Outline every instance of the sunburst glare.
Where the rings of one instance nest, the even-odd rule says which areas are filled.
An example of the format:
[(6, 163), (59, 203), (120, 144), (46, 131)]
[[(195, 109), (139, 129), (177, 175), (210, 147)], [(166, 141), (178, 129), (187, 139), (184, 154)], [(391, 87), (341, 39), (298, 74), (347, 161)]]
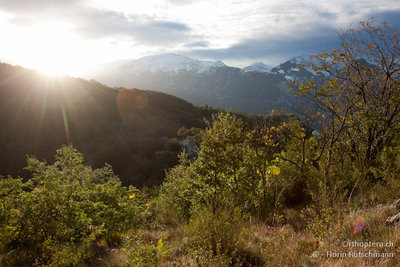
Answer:
[(58, 23), (47, 23), (29, 27), (21, 38), (19, 46), (24, 46), (27, 38), (30, 42), (29, 47), (23, 47), (26, 49), (17, 49), (21, 52), (19, 56), (22, 60), (22, 65), (42, 71), (47, 74), (67, 74), (74, 75), (78, 73), (79, 65), (76, 60), (79, 56), (79, 48), (76, 44), (76, 38), (72, 33), (68, 31), (68, 24)]

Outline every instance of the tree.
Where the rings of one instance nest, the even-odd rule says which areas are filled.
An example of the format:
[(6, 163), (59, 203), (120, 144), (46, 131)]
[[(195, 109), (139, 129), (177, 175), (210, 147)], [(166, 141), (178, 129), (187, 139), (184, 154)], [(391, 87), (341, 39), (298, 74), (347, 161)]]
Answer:
[(298, 85), (298, 95), (311, 99), (317, 106), (323, 117), (319, 140), (325, 144), (321, 147), (326, 155), (325, 175), (329, 177), (334, 151), (345, 150), (350, 156), (352, 161), (364, 176), (371, 176), (370, 170), (378, 165), (377, 159), (384, 147), (390, 145), (399, 126), (400, 118), (400, 84), (399, 80), (400, 68), (400, 50), (399, 31), (391, 27), (386, 23), (375, 25), (375, 20), (371, 19), (360, 23), (359, 28), (347, 30), (340, 35), (341, 45), (339, 49), (333, 49), (331, 53), (325, 52), (316, 56), (310, 64), (317, 73), (324, 74), (322, 79)]
[(201, 148), (197, 159), (194, 164), (194, 168), (200, 183), (205, 186), (205, 201), (211, 206), (214, 213), (216, 212), (217, 208), (227, 202), (233, 204), (233, 206), (237, 205), (244, 200), (247, 193), (246, 188), (251, 188), (249, 177), (244, 168), (247, 146), (244, 141), (245, 139), (244, 126), (243, 122), (229, 113), (225, 114), (221, 113), (213, 117), (213, 122), (207, 124), (207, 129), (203, 132), (202, 139)]
[[(272, 223), (274, 223), (274, 219), (279, 201), (288, 184), (281, 177), (277, 177), (280, 172), (280, 168), (276, 166), (277, 160), (276, 156), (281, 152), (287, 142), (288, 132), (288, 123), (280, 121), (279, 124), (277, 122), (254, 127), (246, 132), (246, 141), (250, 148), (247, 159), (249, 167), (248, 169), (253, 177), (253, 195), (258, 219), (267, 214), (267, 211), (273, 204), (274, 210), (272, 217)], [(271, 195), (271, 188), (275, 189)], [(274, 199), (270, 199), (272, 194)]]

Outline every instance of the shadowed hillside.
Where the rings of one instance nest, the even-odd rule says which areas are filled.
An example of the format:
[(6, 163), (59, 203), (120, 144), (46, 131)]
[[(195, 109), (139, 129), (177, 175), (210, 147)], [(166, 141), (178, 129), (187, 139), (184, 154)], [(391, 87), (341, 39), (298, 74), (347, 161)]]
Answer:
[[(179, 98), (164, 93), (144, 90), (107, 87), (97, 82), (63, 76), (47, 76), (40, 72), (6, 64), (0, 62), (0, 121), (2, 128), (0, 135), (0, 145), (2, 153), (2, 159), (0, 163), (0, 174), (25, 177), (24, 167), (26, 162), (26, 155), (32, 155), (53, 162), (53, 152), (63, 144), (72, 144), (82, 152), (90, 165), (98, 168), (106, 163), (111, 164), (116, 172), (124, 183), (140, 186), (160, 183), (164, 176), (164, 170), (177, 164), (177, 154), (180, 150), (176, 137), (178, 129), (184, 127), (189, 129), (193, 127), (200, 128), (204, 127), (204, 118), (209, 118), (216, 110), (206, 107), (197, 107)], [(244, 114), (238, 115), (248, 121), (262, 120), (266, 117)]]
[(0, 121), (2, 128), (0, 135), (0, 145), (2, 152), (2, 159), (0, 163), (0, 174), (5, 175), (25, 175), (21, 171), (25, 164), (27, 154), (32, 154), (41, 159), (52, 160), (53, 151), (63, 144), (72, 143), (84, 152), (90, 164), (101, 166), (106, 162), (111, 164), (124, 182), (132, 184), (154, 183), (160, 180), (164, 173), (164, 168), (176, 164), (176, 151), (159, 155), (154, 165), (155, 151), (165, 151), (165, 142), (156, 142), (163, 136), (174, 137), (180, 127), (202, 127), (204, 117), (212, 112), (198, 108), (183, 100), (163, 93), (139, 90), (111, 89), (96, 82), (62, 76), (58, 77), (46, 76), (39, 72), (5, 64), (0, 64)]

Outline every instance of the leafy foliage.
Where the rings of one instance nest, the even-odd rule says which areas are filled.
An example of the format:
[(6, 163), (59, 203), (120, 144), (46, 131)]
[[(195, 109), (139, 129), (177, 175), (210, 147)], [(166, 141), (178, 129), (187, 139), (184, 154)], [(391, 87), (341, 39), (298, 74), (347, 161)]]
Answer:
[(130, 198), (133, 194), (140, 196), (135, 188), (122, 187), (120, 181), (113, 173), (111, 167), (107, 165), (101, 169), (93, 169), (83, 164), (83, 156), (70, 145), (57, 150), (54, 165), (49, 165), (34, 158), (28, 158), (27, 169), (32, 172), (32, 178), (25, 183), (18, 179), (9, 178), (0, 180), (1, 204), (0, 238), (3, 252), (13, 249), (24, 249), (40, 258), (45, 262), (54, 262), (52, 251), (54, 247), (62, 248), (63, 253), (77, 256), (72, 260), (79, 261), (79, 255), (86, 255), (75, 251), (87, 251), (91, 243), (102, 236), (127, 229), (140, 220), (141, 201), (140, 197)]
[[(123, 250), (127, 255), (128, 259), (127, 258), (127, 263), (131, 266), (135, 266), (139, 267), (144, 266), (155, 266), (164, 258), (168, 255), (168, 249), (164, 247), (164, 243), (163, 239), (159, 239), (156, 245), (151, 243), (146, 243), (140, 233), (136, 233), (136, 235), (126, 237), (125, 244)], [(164, 235), (164, 240), (166, 237)]]
[(215, 214), (209, 207), (198, 211), (192, 218), (186, 228), (186, 232), (190, 238), (190, 245), (192, 250), (203, 251), (199, 256), (210, 259), (221, 255), (221, 260), (225, 259), (225, 261), (230, 262), (237, 260), (238, 252), (236, 249), (239, 241), (239, 236), (244, 225), (240, 216), (240, 212), (238, 210), (230, 212), (224, 211), (219, 211)]
[(400, 99), (399, 81), (400, 69), (400, 44), (398, 31), (392, 28), (388, 24), (374, 25), (374, 20), (361, 22), (359, 28), (347, 30), (340, 36), (341, 48), (335, 49), (330, 53), (321, 53), (312, 64), (316, 71), (326, 73), (328, 77), (318, 81), (314, 81), (299, 86), (299, 94), (312, 99), (324, 116), (322, 120), (322, 135), (328, 155), (328, 161), (332, 159), (333, 150), (341, 149), (345, 147), (352, 160), (362, 172), (369, 173), (369, 167), (377, 167), (377, 160), (384, 147), (391, 145), (398, 129), (400, 111), (399, 107)]

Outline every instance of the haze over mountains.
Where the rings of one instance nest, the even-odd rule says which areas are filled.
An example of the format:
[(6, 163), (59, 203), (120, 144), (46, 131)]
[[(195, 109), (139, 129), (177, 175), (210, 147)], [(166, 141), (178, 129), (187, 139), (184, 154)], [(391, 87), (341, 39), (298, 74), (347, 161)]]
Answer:
[(121, 61), (102, 66), (93, 74), (88, 77), (99, 81), (109, 86), (146, 89), (160, 91), (180, 97), (196, 105), (206, 105), (254, 113), (267, 113), (274, 109), (289, 112), (295, 111), (301, 100), (286, 90), (291, 87), (286, 83), (293, 80), (302, 81), (313, 79), (316, 75), (310, 68), (298, 66), (309, 59), (305, 56), (295, 57), (275, 67), (269, 66), (261, 62), (257, 62), (242, 69), (228, 66), (220, 61), (200, 61), (176, 54), (170, 53), (160, 55), (144, 57), (136, 60)]

